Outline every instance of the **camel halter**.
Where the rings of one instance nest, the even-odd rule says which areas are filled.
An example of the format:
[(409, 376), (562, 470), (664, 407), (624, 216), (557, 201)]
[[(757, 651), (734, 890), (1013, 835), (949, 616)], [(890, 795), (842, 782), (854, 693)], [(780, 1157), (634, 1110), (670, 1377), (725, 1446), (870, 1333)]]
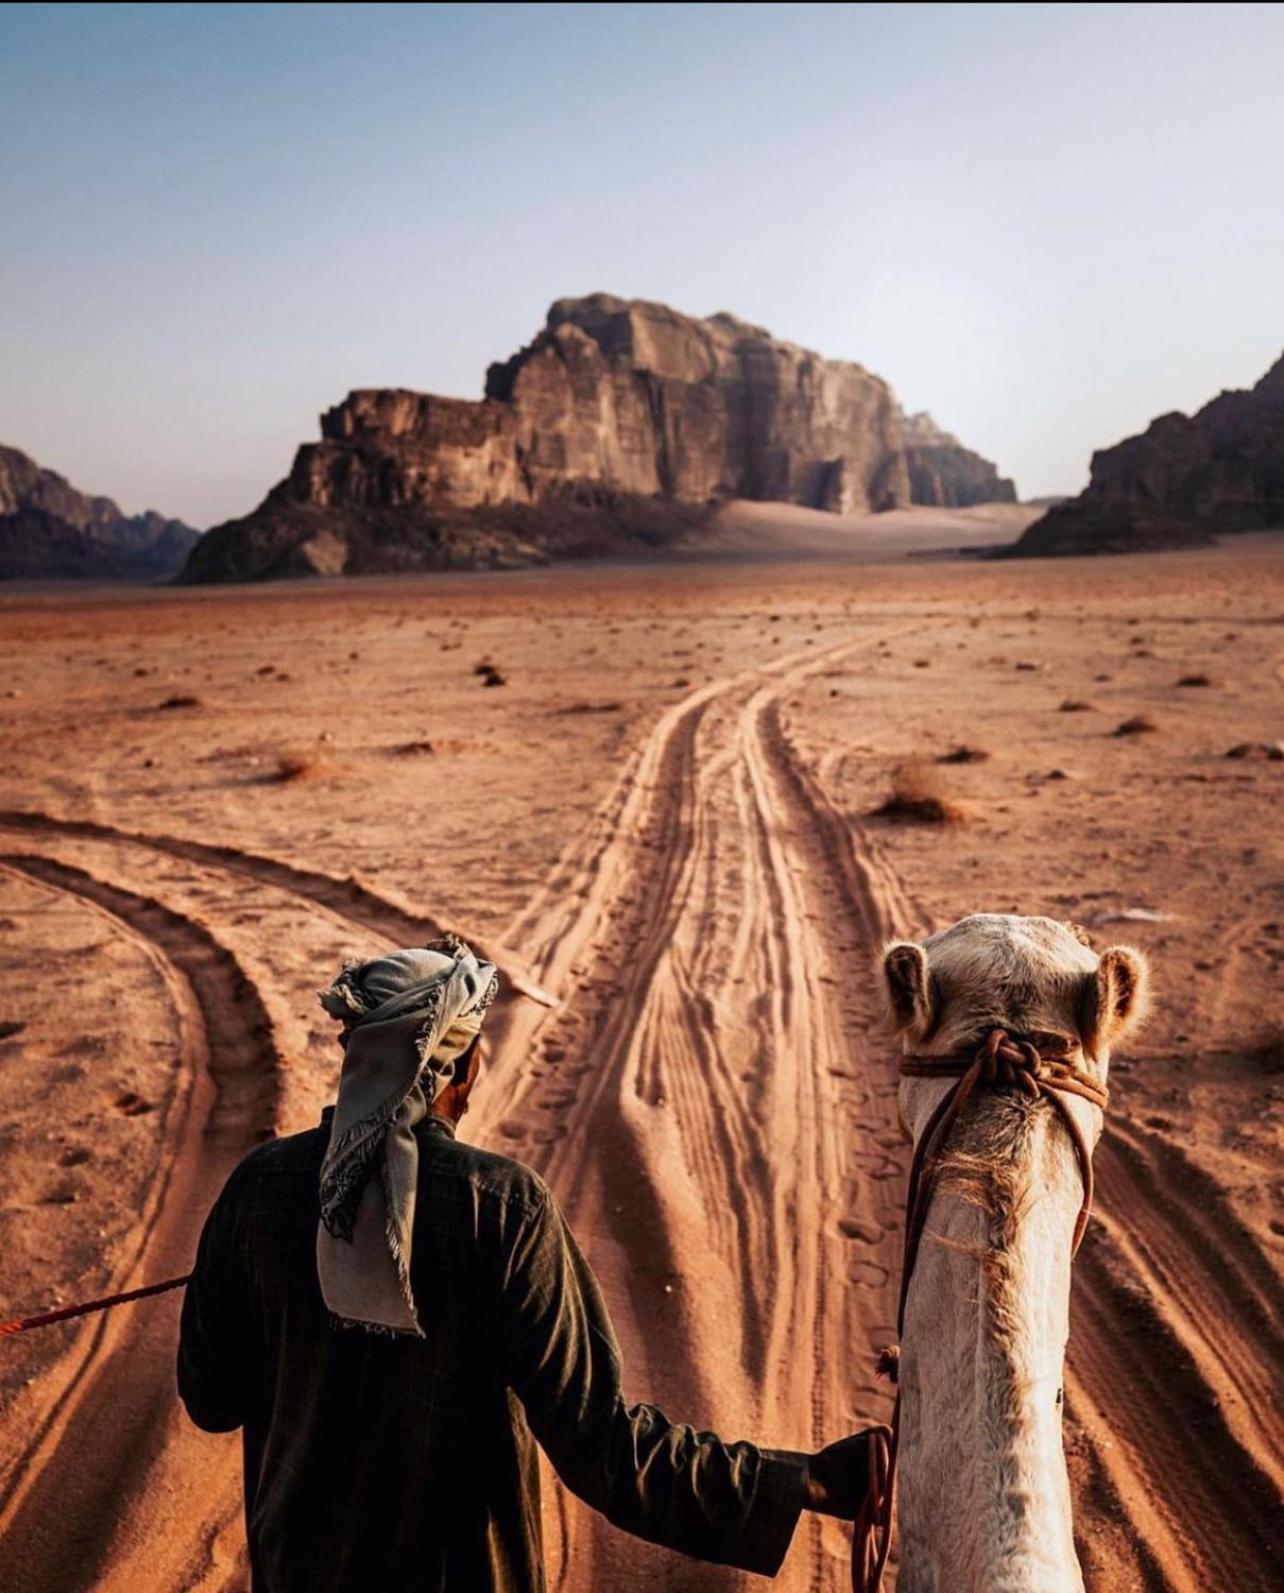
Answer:
[[(908, 1184), (901, 1281), (897, 1318), (898, 1340), (903, 1334), (906, 1302), (944, 1146), (965, 1104), (980, 1084), (1020, 1088), (1032, 1101), (1047, 1096), (1068, 1128), (1085, 1192), (1073, 1233), (1071, 1259), (1078, 1252), (1091, 1212), (1094, 1188), (1090, 1149), (1064, 1095), (1077, 1095), (1104, 1111), (1108, 1104), (1108, 1092), (1101, 1083), (1061, 1054), (1043, 1055), (1031, 1042), (1010, 1037), (1003, 1029), (994, 1028), (975, 1052), (941, 1056), (906, 1055), (900, 1062), (901, 1077), (953, 1078), (957, 1080), (934, 1110), (914, 1149)], [(899, 1388), (890, 1425), (869, 1429), (869, 1477), (866, 1496), (855, 1524), (852, 1565), (852, 1593), (878, 1593), (888, 1558), (892, 1534), (901, 1407)], [(878, 1371), (897, 1382), (900, 1344), (886, 1347), (879, 1356)]]

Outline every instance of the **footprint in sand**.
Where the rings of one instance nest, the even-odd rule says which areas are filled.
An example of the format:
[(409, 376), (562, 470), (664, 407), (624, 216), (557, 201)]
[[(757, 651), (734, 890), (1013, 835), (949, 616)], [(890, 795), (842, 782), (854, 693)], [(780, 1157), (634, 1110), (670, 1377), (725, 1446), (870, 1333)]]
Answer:
[(890, 1274), (888, 1269), (870, 1261), (862, 1260), (854, 1262), (848, 1272), (849, 1280), (859, 1287), (882, 1288), (889, 1282)]
[(118, 1095), (113, 1104), (118, 1111), (127, 1116), (134, 1117), (146, 1114), (154, 1109), (154, 1103), (132, 1091), (126, 1091)]
[(531, 1134), (532, 1142), (537, 1145), (545, 1145), (553, 1143), (565, 1137), (567, 1130), (565, 1125), (538, 1129)]
[(843, 1218), (838, 1221), (839, 1232), (846, 1238), (860, 1241), (870, 1245), (876, 1244), (883, 1237), (886, 1230), (878, 1223), (851, 1218)]

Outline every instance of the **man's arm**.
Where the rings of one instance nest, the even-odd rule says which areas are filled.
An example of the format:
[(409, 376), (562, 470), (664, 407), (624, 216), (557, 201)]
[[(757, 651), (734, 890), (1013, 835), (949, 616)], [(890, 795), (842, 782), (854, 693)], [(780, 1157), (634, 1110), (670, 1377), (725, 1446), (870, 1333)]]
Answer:
[(246, 1281), (237, 1250), (236, 1177), (234, 1173), (207, 1217), (182, 1307), (177, 1366), (178, 1391), (191, 1419), (198, 1427), (211, 1432), (232, 1431), (243, 1424), (248, 1395), (255, 1382), (255, 1360)]
[(532, 1429), (566, 1486), (622, 1529), (685, 1554), (772, 1576), (779, 1568), (808, 1495), (807, 1456), (761, 1450), (749, 1443), (725, 1443), (714, 1435), (670, 1422), (658, 1409), (644, 1404), (626, 1408), (621, 1394), (619, 1349), (597, 1283), (550, 1196), (522, 1225), (505, 1281), (504, 1322), (509, 1382), (523, 1402)]

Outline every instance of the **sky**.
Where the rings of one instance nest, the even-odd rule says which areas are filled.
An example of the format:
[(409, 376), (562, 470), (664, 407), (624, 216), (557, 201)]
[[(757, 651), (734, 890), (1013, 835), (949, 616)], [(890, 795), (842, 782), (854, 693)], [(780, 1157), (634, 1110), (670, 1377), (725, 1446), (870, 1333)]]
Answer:
[(1016, 479), (1023, 497), (1079, 491), (1093, 450), (1262, 375), (1284, 344), (1284, 5), (0, 5), (0, 439), (133, 512), (151, 506), (201, 527), (250, 510), (287, 471), (297, 444), (317, 437), (317, 415), (356, 387), (386, 385), (479, 398), (487, 365), (531, 340), (554, 298), (600, 291), (659, 300), (697, 316), (725, 309), (826, 356), (859, 361)]

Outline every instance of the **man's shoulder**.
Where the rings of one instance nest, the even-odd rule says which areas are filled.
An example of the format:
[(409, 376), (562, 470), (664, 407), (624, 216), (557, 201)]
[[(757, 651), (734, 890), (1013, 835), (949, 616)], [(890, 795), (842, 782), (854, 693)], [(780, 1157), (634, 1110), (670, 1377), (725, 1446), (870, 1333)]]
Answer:
[(434, 1175), (465, 1180), (482, 1196), (514, 1207), (536, 1210), (545, 1205), (551, 1198), (546, 1184), (537, 1172), (522, 1162), (498, 1153), (444, 1135), (434, 1144), (434, 1153), (428, 1163)]
[(307, 1130), (272, 1138), (255, 1147), (243, 1156), (229, 1178), (229, 1185), (253, 1180), (258, 1177), (281, 1175), (317, 1175), (330, 1137), (327, 1126), (318, 1126)]
[[(479, 1147), (438, 1130), (428, 1129), (421, 1138), (421, 1175), (465, 1181), (483, 1196), (519, 1207), (538, 1209), (551, 1199), (547, 1185), (535, 1170), (513, 1158)], [(229, 1184), (252, 1182), (260, 1177), (291, 1176), (318, 1177), (330, 1136), (328, 1122), (316, 1127), (266, 1141), (245, 1154), (229, 1178)]]

